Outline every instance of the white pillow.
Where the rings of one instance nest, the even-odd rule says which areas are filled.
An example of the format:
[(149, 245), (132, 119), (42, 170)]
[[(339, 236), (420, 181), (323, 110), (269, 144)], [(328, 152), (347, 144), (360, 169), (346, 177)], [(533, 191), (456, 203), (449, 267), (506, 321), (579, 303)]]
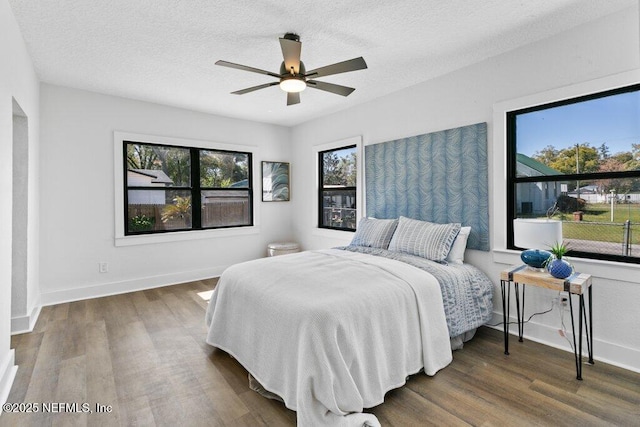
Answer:
[(471, 227), (467, 226), (465, 227), (461, 227), (460, 231), (454, 242), (448, 255), (446, 259), (447, 263), (463, 264), (464, 260), (464, 255), (469, 235), (470, 235)]
[(389, 244), (389, 250), (399, 252), (407, 253), (425, 258), (434, 261), (440, 262), (444, 261), (448, 254), (454, 241), (460, 230), (461, 224), (457, 223), (451, 224), (440, 224), (412, 219), (401, 216), (398, 221), (398, 225)]

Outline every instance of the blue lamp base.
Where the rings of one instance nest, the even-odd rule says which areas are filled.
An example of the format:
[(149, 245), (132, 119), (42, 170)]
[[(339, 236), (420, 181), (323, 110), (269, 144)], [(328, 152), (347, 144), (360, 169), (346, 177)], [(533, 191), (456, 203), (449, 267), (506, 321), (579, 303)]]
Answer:
[(542, 269), (545, 265), (546, 261), (553, 255), (550, 252), (542, 250), (534, 249), (529, 249), (521, 252), (521, 260), (527, 265), (533, 268), (538, 269)]

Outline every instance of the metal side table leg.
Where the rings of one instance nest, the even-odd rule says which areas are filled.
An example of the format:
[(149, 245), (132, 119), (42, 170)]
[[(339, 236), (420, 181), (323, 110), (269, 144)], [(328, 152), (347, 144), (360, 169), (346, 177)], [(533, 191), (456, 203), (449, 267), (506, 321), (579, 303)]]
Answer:
[(504, 336), (505, 348), (504, 354), (509, 356), (508, 345), (508, 326), (509, 310), (510, 288), (510, 282), (502, 280), (501, 281), (502, 304), (503, 306), (503, 332)]
[(586, 312), (583, 307), (584, 318), (586, 331), (587, 342), (588, 357), (588, 363), (592, 365), (594, 364), (593, 355), (593, 330), (592, 307), (592, 287), (588, 287), (589, 301), (588, 308), (589, 318), (587, 322)]
[(575, 357), (576, 371), (577, 375), (576, 376), (577, 380), (582, 380), (581, 372), (582, 364), (581, 356), (582, 348), (582, 317), (583, 313), (582, 310), (584, 302), (582, 294), (580, 295), (579, 312), (579, 337), (580, 346), (579, 350), (580, 354), (578, 354), (578, 350), (575, 327), (572, 298), (573, 295), (570, 292), (569, 296), (571, 319), (573, 341), (574, 359)]
[(519, 288), (520, 284), (516, 281), (514, 285), (515, 291), (516, 300), (517, 318), (518, 328), (519, 342), (523, 342), (524, 322), (525, 293), (525, 283), (522, 284), (522, 299), (520, 303), (519, 294)]

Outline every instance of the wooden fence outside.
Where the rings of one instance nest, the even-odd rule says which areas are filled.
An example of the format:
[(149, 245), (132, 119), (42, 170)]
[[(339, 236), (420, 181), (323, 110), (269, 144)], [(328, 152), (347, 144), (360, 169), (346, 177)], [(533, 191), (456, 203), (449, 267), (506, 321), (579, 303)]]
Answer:
[[(203, 227), (215, 227), (241, 225), (248, 224), (250, 220), (249, 203), (247, 200), (223, 200), (219, 201), (209, 202), (203, 205), (201, 215)], [(131, 221), (128, 226), (130, 231), (157, 231), (188, 228), (191, 226), (191, 218), (190, 214), (187, 218), (173, 218), (164, 222), (161, 219), (163, 209), (168, 205), (160, 204), (132, 204), (128, 206), (128, 217), (130, 220), (136, 217), (140, 218), (144, 216), (151, 219), (153, 223), (150, 227), (132, 229)]]

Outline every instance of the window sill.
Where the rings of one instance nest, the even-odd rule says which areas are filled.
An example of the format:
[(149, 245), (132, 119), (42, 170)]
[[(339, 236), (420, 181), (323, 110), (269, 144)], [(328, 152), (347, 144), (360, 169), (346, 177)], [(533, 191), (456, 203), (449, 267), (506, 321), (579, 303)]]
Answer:
[[(610, 280), (623, 281), (631, 283), (638, 283), (638, 278), (640, 275), (640, 265), (590, 259), (567, 257), (576, 270), (576, 271), (588, 273), (597, 278)], [(494, 262), (499, 264), (512, 265), (522, 263), (520, 256), (521, 251), (505, 249), (496, 249), (492, 250)]]
[(257, 226), (250, 227), (245, 227), (205, 230), (176, 232), (148, 235), (118, 236), (115, 239), (115, 246), (118, 247), (173, 242), (210, 239), (221, 237), (229, 237), (259, 234), (261, 229)]
[(314, 228), (312, 234), (315, 236), (319, 236), (323, 237), (341, 239), (350, 241), (352, 240), (354, 233), (353, 231), (348, 231), (331, 229), (321, 228)]

